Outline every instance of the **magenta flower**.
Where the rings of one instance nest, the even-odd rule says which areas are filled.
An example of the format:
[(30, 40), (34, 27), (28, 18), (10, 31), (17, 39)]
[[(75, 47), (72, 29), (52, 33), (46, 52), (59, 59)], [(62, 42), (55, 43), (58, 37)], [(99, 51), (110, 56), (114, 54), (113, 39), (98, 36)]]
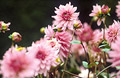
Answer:
[(116, 11), (118, 17), (120, 20), (120, 1), (118, 1), (118, 5), (115, 7), (117, 8)]
[(68, 3), (64, 6), (65, 5), (60, 5), (58, 10), (58, 8), (54, 8), (56, 9), (55, 14), (56, 12), (56, 16), (52, 16), (55, 20), (54, 19), (53, 25), (56, 25), (55, 29), (56, 27), (56, 29), (61, 28), (62, 30), (66, 30), (67, 28), (71, 30), (73, 30), (73, 24), (74, 20), (77, 20), (79, 15), (80, 14), (75, 12), (77, 9), (77, 7), (73, 7), (73, 4), (72, 6), (70, 1), (69, 3)]
[(117, 37), (120, 36), (120, 22), (119, 21), (115, 21), (114, 19), (114, 23), (112, 25), (111, 24), (107, 30), (106, 34), (106, 38), (109, 43), (115, 42), (116, 39), (117, 41)]
[(22, 78), (29, 77), (33, 77), (35, 72), (36, 67), (38, 64), (36, 60), (32, 57), (30, 56), (32, 55), (26, 54), (26, 50), (17, 51), (17, 49), (13, 47), (9, 49), (5, 54), (1, 63), (1, 70), (3, 77), (4, 78)]
[(39, 61), (39, 65), (37, 66), (37, 70), (36, 70), (38, 74), (44, 74), (44, 76), (46, 76), (48, 71), (50, 71), (50, 68), (53, 66), (57, 66), (58, 65), (58, 61), (57, 63), (56, 60), (58, 57), (58, 50), (54, 49), (48, 44), (46, 40), (41, 39), (38, 43), (38, 40), (37, 43), (33, 43), (31, 47), (28, 48), (28, 52), (32, 55)]

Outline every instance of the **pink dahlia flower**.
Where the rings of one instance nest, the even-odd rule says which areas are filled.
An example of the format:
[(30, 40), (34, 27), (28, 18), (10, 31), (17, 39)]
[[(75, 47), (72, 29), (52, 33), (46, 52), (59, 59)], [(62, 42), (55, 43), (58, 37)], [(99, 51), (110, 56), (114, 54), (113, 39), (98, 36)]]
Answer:
[[(55, 32), (57, 33), (54, 32), (52, 27), (48, 26), (49, 27), (45, 29), (45, 38), (49, 40), (53, 38), (55, 38), (58, 42), (60, 45), (59, 55), (62, 60), (63, 57), (67, 57), (68, 55), (68, 54), (70, 47), (70, 43), (69, 43), (72, 39), (72, 37), (70, 33), (66, 31), (60, 32)], [(50, 33), (52, 34), (49, 34)]]
[(117, 8), (116, 11), (118, 17), (120, 20), (120, 1), (118, 1), (118, 5), (115, 7)]
[(114, 23), (112, 25), (111, 24), (107, 30), (106, 34), (106, 38), (109, 43), (114, 42), (116, 41), (114, 40), (116, 40), (119, 35), (120, 37), (120, 22), (119, 21), (115, 21), (114, 19)]
[(91, 39), (92, 41), (93, 35), (93, 31), (87, 23), (84, 23), (83, 25), (84, 27), (79, 36), (80, 40), (86, 42), (90, 41)]
[(113, 67), (120, 66), (120, 47), (119, 49), (120, 43), (120, 36), (116, 41), (115, 43), (112, 43), (111, 47), (112, 51), (108, 52), (109, 54), (110, 59), (107, 61), (111, 62)]
[(91, 12), (89, 16), (99, 16), (99, 15), (101, 12), (101, 6), (97, 4), (95, 5), (97, 6), (93, 6), (92, 14)]
[(71, 34), (65, 31), (63, 32), (57, 32), (55, 36), (55, 38), (59, 41), (57, 42), (61, 45), (60, 48), (59, 55), (61, 59), (64, 57), (66, 58), (67, 57), (69, 52), (70, 52), (70, 44), (71, 46), (70, 42), (72, 39), (72, 38)]
[(56, 9), (55, 14), (56, 12), (56, 16), (51, 16), (55, 19), (53, 23), (53, 24), (57, 26), (55, 27), (56, 29), (61, 28), (63, 30), (67, 29), (67, 28), (71, 30), (73, 30), (73, 24), (74, 20), (78, 19), (79, 13), (74, 12), (77, 10), (77, 7), (73, 7), (73, 4), (72, 6), (70, 1), (69, 3), (68, 3), (64, 6), (65, 5), (60, 5), (58, 10), (58, 8), (54, 8)]
[[(36, 60), (32, 57), (31, 56), (31, 55), (25, 53), (27, 52), (23, 52), (26, 50), (20, 50), (22, 51), (13, 50), (16, 48), (12, 47), (14, 48), (10, 48), (5, 54), (1, 63), (1, 72), (3, 76), (3, 78), (24, 78), (29, 77), (29, 78), (34, 76), (35, 71), (36, 67), (38, 64)], [(13, 51), (15, 52), (12, 52)]]
[(28, 48), (28, 52), (32, 55), (39, 61), (39, 66), (38, 64), (37, 68), (36, 72), (37, 70), (36, 74), (44, 74), (44, 76), (46, 76), (48, 71), (49, 71), (52, 66), (57, 66), (58, 65), (58, 61), (57, 63), (56, 60), (58, 57), (58, 51), (54, 49), (49, 45), (48, 44), (46, 40), (41, 39), (38, 44), (38, 41), (37, 43), (33, 43), (31, 47)]

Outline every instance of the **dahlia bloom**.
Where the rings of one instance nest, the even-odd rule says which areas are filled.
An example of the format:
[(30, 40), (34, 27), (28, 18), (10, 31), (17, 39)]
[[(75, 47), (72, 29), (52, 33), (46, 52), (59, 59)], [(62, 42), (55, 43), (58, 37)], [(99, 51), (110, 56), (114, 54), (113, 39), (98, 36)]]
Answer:
[(103, 39), (103, 31), (100, 31), (99, 29), (95, 29), (97, 30), (94, 30), (93, 34), (93, 38), (92, 42), (94, 43), (98, 43), (102, 41)]
[(118, 17), (120, 20), (120, 1), (118, 1), (118, 5), (115, 7), (117, 8), (116, 11)]
[(74, 20), (77, 20), (79, 15), (79, 13), (74, 11), (78, 10), (77, 9), (77, 7), (73, 7), (73, 4), (72, 6), (70, 1), (69, 3), (68, 3), (64, 6), (65, 5), (60, 5), (59, 8), (54, 8), (56, 9), (55, 14), (56, 12), (56, 16), (52, 16), (55, 20), (54, 19), (53, 25), (56, 25), (55, 29), (56, 27), (56, 29), (61, 28), (62, 30), (66, 30), (67, 28), (71, 30), (73, 30), (73, 24)]
[(4, 21), (0, 21), (0, 32), (6, 33), (4, 32), (10, 30), (9, 28), (8, 28), (11, 23), (4, 23)]
[(33, 43), (31, 47), (28, 47), (28, 52), (39, 61), (39, 65), (37, 67), (36, 74), (44, 74), (44, 76), (46, 76), (48, 71), (49, 71), (52, 66), (57, 66), (58, 65), (58, 61), (57, 63), (56, 60), (58, 57), (58, 50), (54, 49), (49, 45), (48, 44), (46, 40), (42, 39), (38, 42), (40, 43), (36, 42), (38, 43)]
[(116, 43), (112, 43), (111, 47), (112, 51), (108, 52), (110, 59), (108, 59), (108, 62), (111, 62), (113, 67), (120, 66), (120, 47), (119, 49), (120, 43), (120, 37), (118, 37), (118, 39), (114, 42)]
[(112, 25), (111, 24), (107, 30), (106, 34), (106, 38), (109, 43), (115, 42), (115, 40), (116, 40), (119, 35), (120, 37), (120, 22), (119, 21), (115, 21), (114, 19), (114, 23)]
[[(70, 33), (66, 31), (60, 32), (55, 32), (57, 33), (54, 32), (52, 27), (48, 26), (49, 27), (45, 29), (45, 38), (49, 40), (53, 38), (55, 38), (58, 42), (60, 45), (59, 55), (62, 60), (64, 56), (65, 58), (69, 55), (68, 54), (70, 47), (70, 43), (69, 43), (72, 39), (72, 37)], [(49, 36), (49, 31), (51, 33)]]
[[(3, 59), (1, 63), (1, 72), (3, 76), (3, 78), (22, 78), (29, 77), (33, 77), (35, 72), (36, 66), (38, 65), (37, 60), (36, 60), (32, 57), (30, 56), (32, 55), (26, 54), (25, 50), (17, 51), (18, 50), (14, 47), (11, 48), (7, 51), (3, 57)], [(12, 52), (13, 51), (15, 52)]]
[(99, 16), (100, 13), (101, 15), (101, 6), (97, 4), (95, 5), (97, 6), (93, 6), (92, 14), (91, 12), (89, 16), (93, 16), (91, 17), (95, 16)]
[(109, 6), (104, 5), (101, 7), (100, 5), (96, 4), (96, 6), (93, 6), (92, 14), (91, 12), (89, 15), (89, 16), (93, 17), (93, 20), (96, 21), (97, 21), (97, 25), (100, 26), (102, 21), (104, 22), (105, 20), (105, 15), (106, 15), (110, 12), (111, 8), (107, 7)]
[(91, 39), (92, 41), (93, 35), (93, 31), (87, 23), (84, 23), (83, 25), (84, 27), (82, 31), (81, 29), (81, 32), (79, 36), (80, 40), (86, 42), (90, 41)]

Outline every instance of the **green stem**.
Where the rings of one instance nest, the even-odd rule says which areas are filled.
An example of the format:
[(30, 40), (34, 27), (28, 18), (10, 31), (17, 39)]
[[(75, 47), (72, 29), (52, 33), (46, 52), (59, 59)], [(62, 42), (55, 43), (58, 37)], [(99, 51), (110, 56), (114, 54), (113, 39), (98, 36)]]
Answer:
[(71, 75), (76, 77), (81, 78), (81, 77), (77, 75), (67, 71), (63, 70), (63, 72), (65, 72)]
[(103, 72), (112, 66), (110, 65), (108, 66), (98, 73), (96, 76), (97, 77)]

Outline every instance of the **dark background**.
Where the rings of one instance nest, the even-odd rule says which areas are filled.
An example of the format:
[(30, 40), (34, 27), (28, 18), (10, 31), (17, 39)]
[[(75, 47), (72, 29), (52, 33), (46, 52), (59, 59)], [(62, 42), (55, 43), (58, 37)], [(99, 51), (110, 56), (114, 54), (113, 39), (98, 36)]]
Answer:
[[(73, 5), (78, 7), (77, 12), (80, 12), (79, 20), (80, 19), (82, 23), (87, 22), (89, 23), (91, 19), (91, 17), (89, 17), (89, 13), (90, 15), (91, 11), (93, 8), (92, 6), (96, 4), (97, 3), (101, 5), (104, 4), (109, 5), (107, 6), (111, 7), (111, 16), (107, 18), (107, 25), (112, 24), (113, 20), (118, 20), (116, 16), (115, 9), (117, 8), (115, 7), (117, 4), (117, 0), (0, 0), (0, 20), (3, 21), (7, 22), (11, 22), (10, 28), (11, 30), (5, 33), (0, 33), (0, 60), (7, 49), (11, 46), (11, 41), (12, 40), (8, 39), (9, 34), (16, 31), (20, 33), (22, 36), (22, 41), (18, 43), (16, 43), (20, 46), (30, 46), (32, 42), (41, 39), (39, 38), (43, 36), (44, 35), (40, 33), (40, 28), (44, 26), (51, 25), (53, 20), (51, 17), (52, 16), (56, 14), (54, 13), (55, 7), (59, 7), (60, 3), (61, 4), (65, 5), (66, 3), (71, 2), (72, 4)], [(94, 29), (99, 28), (96, 25), (96, 23), (93, 23), (92, 28)]]

